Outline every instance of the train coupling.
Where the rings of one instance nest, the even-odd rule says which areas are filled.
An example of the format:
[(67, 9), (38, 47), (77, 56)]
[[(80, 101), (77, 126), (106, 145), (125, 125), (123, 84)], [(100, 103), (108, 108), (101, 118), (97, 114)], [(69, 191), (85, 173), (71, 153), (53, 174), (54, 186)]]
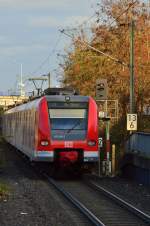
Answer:
[(63, 151), (59, 153), (59, 160), (61, 165), (65, 167), (66, 166), (68, 166), (72, 164), (77, 162), (78, 160), (78, 152), (76, 151)]

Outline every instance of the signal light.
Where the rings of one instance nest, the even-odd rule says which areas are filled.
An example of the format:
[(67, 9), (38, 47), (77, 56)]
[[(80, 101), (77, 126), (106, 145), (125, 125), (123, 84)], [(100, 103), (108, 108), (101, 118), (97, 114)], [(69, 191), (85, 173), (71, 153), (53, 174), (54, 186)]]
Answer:
[(99, 100), (103, 100), (107, 99), (108, 86), (107, 85), (107, 79), (97, 79), (96, 82), (96, 99)]

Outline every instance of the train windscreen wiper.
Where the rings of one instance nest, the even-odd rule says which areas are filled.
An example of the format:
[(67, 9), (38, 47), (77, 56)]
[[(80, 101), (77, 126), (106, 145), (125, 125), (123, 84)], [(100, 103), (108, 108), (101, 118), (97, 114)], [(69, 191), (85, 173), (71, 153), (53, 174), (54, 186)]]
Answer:
[(78, 122), (74, 124), (72, 128), (68, 129), (67, 133), (69, 133), (73, 130), (79, 125), (80, 125), (82, 121), (76, 121)]

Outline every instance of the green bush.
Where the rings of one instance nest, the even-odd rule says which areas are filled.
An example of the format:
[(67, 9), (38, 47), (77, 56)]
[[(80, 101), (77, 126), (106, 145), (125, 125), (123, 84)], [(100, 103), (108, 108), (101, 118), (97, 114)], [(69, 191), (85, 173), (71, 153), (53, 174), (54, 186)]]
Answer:
[(8, 186), (9, 185), (7, 185), (4, 183), (0, 182), (0, 200), (2, 200), (8, 198), (8, 197), (10, 190)]

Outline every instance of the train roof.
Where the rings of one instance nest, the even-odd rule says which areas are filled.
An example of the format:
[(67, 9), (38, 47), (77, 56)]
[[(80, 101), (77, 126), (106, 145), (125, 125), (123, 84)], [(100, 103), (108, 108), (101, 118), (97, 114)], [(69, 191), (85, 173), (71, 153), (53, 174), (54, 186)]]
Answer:
[(49, 102), (79, 102), (83, 103), (84, 102), (88, 102), (89, 100), (89, 96), (73, 95), (46, 95), (30, 101), (26, 103), (20, 105), (12, 108), (6, 111), (6, 113), (9, 113), (27, 110), (32, 109), (36, 109), (39, 105), (39, 104), (43, 98), (46, 98), (46, 101)]
[(78, 101), (83, 102), (88, 102), (89, 98), (90, 97), (86, 96), (79, 95), (79, 92), (73, 88), (68, 86), (67, 87), (59, 88), (56, 87), (52, 88), (47, 88), (44, 92), (46, 96), (47, 101), (54, 102), (62, 102), (67, 101), (80, 102)]
[(88, 102), (89, 100), (89, 96), (73, 95), (47, 95), (45, 96), (48, 103), (49, 102), (68, 102), (66, 101), (71, 102)]
[(9, 109), (9, 110), (6, 111), (6, 113), (10, 113), (18, 111), (22, 111), (34, 108), (37, 108), (39, 104), (41, 101), (41, 99), (44, 97), (40, 97), (40, 98), (32, 100), (26, 103), (20, 104), (22, 105), (16, 106), (14, 107)]
[(52, 88), (48, 88), (44, 90), (44, 94), (47, 95), (79, 95), (79, 92), (73, 88), (71, 87), (66, 87), (60, 88), (54, 87)]

